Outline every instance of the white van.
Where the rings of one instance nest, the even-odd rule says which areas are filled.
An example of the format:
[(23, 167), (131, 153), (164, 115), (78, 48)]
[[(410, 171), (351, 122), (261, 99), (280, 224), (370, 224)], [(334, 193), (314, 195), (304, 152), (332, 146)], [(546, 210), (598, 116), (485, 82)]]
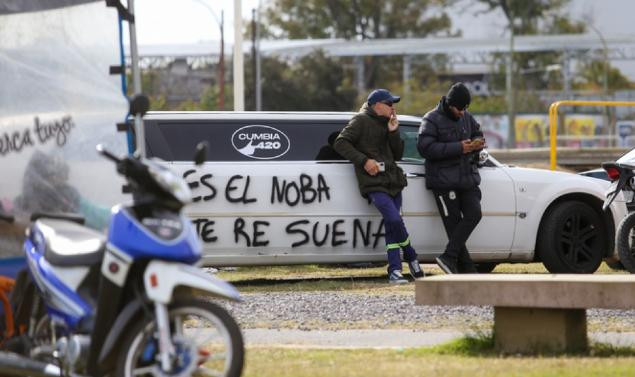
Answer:
[[(188, 212), (204, 244), (206, 265), (221, 266), (377, 262), (386, 260), (382, 218), (379, 213), (359, 192), (352, 165), (337, 155), (328, 144), (355, 114), (350, 113), (255, 112), (149, 112), (145, 118), (147, 155), (165, 160), (188, 181), (193, 192), (194, 203), (188, 207)], [(468, 249), (481, 271), (492, 270), (496, 263), (542, 261), (551, 272), (591, 273), (596, 270), (603, 259), (614, 261), (614, 227), (626, 213), (625, 202), (615, 202), (606, 214), (601, 209), (608, 182), (568, 173), (504, 166), (490, 156), (480, 168), (483, 218), (468, 241)], [(425, 168), (416, 148), (420, 118), (400, 115), (400, 131), (405, 144), (404, 158), (399, 163), (407, 175), (408, 184), (403, 193), (403, 214), (412, 243), (422, 262), (432, 262), (444, 249), (447, 239), (433, 196), (425, 187)], [(195, 145), (203, 139), (209, 141), (208, 161), (198, 168), (191, 161)]]

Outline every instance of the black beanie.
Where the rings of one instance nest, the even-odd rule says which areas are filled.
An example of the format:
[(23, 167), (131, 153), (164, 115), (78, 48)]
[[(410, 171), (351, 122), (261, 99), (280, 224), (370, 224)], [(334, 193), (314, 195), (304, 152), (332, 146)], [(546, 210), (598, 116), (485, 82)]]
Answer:
[(462, 110), (471, 103), (471, 96), (469, 90), (463, 83), (459, 82), (453, 85), (448, 92), (447, 97), (446, 95), (448, 105), (453, 106), (460, 110)]

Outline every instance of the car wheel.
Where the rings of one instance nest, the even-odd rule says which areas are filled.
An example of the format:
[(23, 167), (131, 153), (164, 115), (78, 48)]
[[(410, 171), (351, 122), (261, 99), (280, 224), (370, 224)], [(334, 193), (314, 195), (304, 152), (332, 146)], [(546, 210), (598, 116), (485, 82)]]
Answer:
[(592, 273), (596, 271), (601, 263), (607, 242), (607, 232), (601, 216), (588, 205), (582, 202), (574, 201), (559, 203), (546, 213), (539, 231), (538, 240), (538, 254), (546, 269), (552, 273)]
[(479, 262), (481, 263), (476, 263), (475, 265), (477, 272), (482, 273), (490, 273), (495, 269), (498, 264), (499, 263), (491, 262)]
[(620, 222), (616, 235), (616, 245), (620, 261), (624, 268), (631, 273), (635, 273), (635, 219), (635, 213), (631, 213)]

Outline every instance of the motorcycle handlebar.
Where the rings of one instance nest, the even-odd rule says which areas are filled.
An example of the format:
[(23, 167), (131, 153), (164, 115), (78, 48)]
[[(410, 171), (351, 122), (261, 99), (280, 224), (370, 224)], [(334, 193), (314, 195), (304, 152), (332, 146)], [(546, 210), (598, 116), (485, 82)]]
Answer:
[(104, 156), (109, 159), (117, 163), (121, 163), (121, 159), (106, 149), (102, 144), (98, 144), (96, 147), (97, 151)]

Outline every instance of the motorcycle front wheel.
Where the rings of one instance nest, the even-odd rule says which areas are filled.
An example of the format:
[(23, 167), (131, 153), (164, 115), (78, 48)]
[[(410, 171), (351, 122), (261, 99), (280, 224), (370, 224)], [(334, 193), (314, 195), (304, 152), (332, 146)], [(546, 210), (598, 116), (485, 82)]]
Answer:
[(168, 376), (172, 377), (199, 376), (239, 377), (242, 371), (244, 359), (244, 345), (242, 335), (236, 322), (225, 309), (213, 303), (197, 298), (190, 298), (175, 302), (169, 306), (169, 314), (171, 338), (174, 348), (171, 359), (171, 371), (162, 371), (159, 360), (158, 335), (155, 319), (147, 319), (135, 324), (124, 340), (117, 359), (116, 376), (128, 377), (137, 376)]

